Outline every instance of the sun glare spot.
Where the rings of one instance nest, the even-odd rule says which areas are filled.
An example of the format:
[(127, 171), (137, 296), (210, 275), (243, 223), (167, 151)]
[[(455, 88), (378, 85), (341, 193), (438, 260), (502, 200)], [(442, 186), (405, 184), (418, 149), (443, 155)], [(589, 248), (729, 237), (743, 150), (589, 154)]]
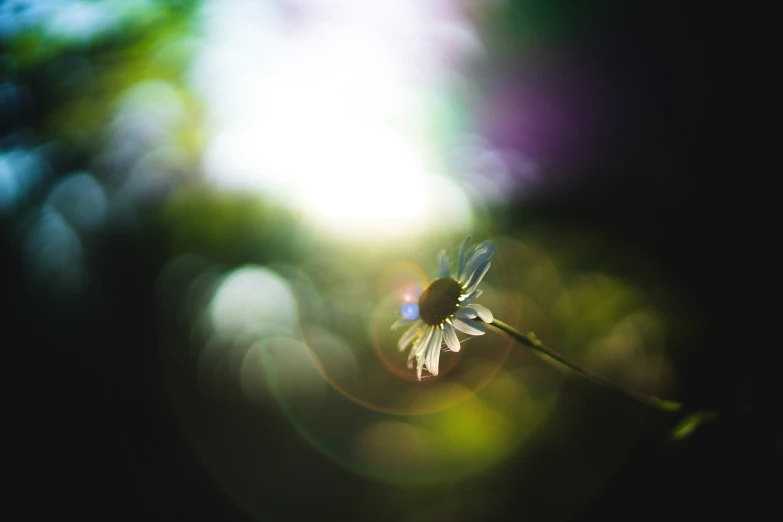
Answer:
[[(448, 219), (441, 219), (442, 195), (432, 187), (442, 188), (443, 169), (428, 129), (437, 107), (432, 106), (433, 86), (443, 87), (449, 77), (449, 67), (443, 67), (442, 78), (432, 78), (432, 61), (443, 60), (442, 37), (428, 30), (445, 14), (411, 1), (383, 16), (363, 2), (303, 3), (296, 21), (286, 22), (283, 11), (238, 0), (223, 0), (206, 4), (206, 44), (192, 74), (197, 87), (206, 98), (212, 130), (204, 161), (205, 176), (216, 185), (242, 191), (256, 191), (297, 207), (312, 226), (334, 236), (351, 239), (372, 240), (463, 227), (472, 210), (457, 187), (445, 187), (456, 199), (445, 203)], [(260, 24), (266, 29), (261, 37), (256, 29)]]

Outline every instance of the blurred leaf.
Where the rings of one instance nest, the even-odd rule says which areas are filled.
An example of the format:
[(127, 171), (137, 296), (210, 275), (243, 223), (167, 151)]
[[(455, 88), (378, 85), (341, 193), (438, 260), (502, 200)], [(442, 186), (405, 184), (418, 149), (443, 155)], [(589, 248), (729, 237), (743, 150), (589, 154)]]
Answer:
[(677, 411), (682, 408), (682, 404), (676, 401), (662, 400), (656, 397), (652, 397), (652, 401), (659, 410), (666, 411)]
[(693, 434), (698, 427), (702, 424), (717, 418), (717, 413), (708, 411), (706, 412), (699, 412), (688, 415), (670, 432), (670, 438), (677, 440), (681, 440), (686, 438)]

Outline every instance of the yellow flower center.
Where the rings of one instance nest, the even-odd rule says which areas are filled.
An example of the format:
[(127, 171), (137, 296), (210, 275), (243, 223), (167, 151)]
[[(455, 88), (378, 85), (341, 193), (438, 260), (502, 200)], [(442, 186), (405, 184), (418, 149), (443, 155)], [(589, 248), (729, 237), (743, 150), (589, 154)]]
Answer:
[(427, 324), (432, 326), (440, 324), (458, 309), (459, 300), (462, 290), (460, 283), (452, 278), (440, 278), (431, 283), (422, 293), (418, 302), (420, 317)]

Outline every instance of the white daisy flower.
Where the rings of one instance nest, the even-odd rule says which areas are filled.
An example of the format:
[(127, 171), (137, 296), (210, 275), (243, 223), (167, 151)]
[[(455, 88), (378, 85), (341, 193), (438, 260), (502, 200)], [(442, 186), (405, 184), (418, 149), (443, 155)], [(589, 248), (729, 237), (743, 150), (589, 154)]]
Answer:
[(483, 293), (477, 287), (489, 269), (491, 263), (490, 259), (497, 249), (489, 240), (466, 249), (470, 236), (467, 236), (460, 245), (457, 269), (453, 277), (445, 249), (438, 254), (439, 270), (438, 276), (421, 294), (417, 303), (407, 303), (401, 308), (402, 317), (391, 328), (396, 329), (407, 323), (413, 322), (409, 329), (403, 334), (398, 343), (399, 350), (404, 351), (413, 341), (413, 347), (408, 358), (408, 368), (412, 369), (415, 359), (418, 380), (421, 380), (422, 369), (426, 368), (432, 375), (437, 376), (441, 347), (444, 342), (449, 350), (457, 353), (460, 349), (460, 343), (455, 330), (474, 336), (483, 335), (486, 331), (485, 326), (473, 319), (477, 318), (486, 323), (492, 323), (494, 317), (488, 308), (472, 302)]

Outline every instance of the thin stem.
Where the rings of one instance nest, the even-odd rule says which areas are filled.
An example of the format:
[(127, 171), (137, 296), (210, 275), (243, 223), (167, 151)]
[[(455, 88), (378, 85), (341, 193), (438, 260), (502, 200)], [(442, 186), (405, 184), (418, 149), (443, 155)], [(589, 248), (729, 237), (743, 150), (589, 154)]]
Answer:
[(562, 355), (544, 345), (536, 339), (524, 335), (512, 327), (494, 318), (492, 323), (488, 324), (506, 333), (519, 342), (550, 357), (563, 364), (595, 383), (613, 391), (629, 399), (661, 411), (678, 411), (682, 406), (675, 402), (662, 400), (655, 396), (647, 396), (618, 385), (567, 359)]

